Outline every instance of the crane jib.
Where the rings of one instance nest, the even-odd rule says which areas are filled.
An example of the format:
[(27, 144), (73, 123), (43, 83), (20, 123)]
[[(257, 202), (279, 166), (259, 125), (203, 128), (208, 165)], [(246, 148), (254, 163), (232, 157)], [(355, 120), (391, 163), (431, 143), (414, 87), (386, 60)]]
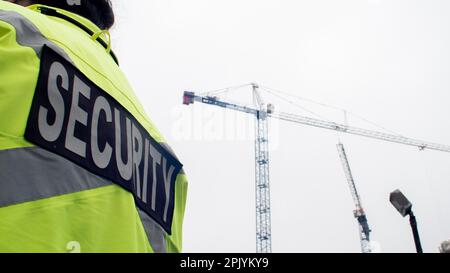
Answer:
[(126, 190), (133, 194), (136, 204), (160, 225), (170, 235), (173, 216), (175, 193), (175, 180), (182, 167), (181, 163), (165, 148), (151, 137), (146, 129), (135, 119), (133, 115), (111, 96), (99, 87), (73, 65), (50, 48), (45, 46), (42, 53), (39, 76), (24, 137), (33, 144), (59, 155), (73, 162), (95, 174), (117, 184)]

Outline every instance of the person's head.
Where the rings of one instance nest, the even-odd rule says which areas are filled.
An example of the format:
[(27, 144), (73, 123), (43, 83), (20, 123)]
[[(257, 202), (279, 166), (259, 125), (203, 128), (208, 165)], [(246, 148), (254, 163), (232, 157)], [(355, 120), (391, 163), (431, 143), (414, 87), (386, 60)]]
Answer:
[(85, 17), (95, 23), (99, 28), (103, 29), (107, 29), (111, 28), (114, 23), (114, 14), (110, 0), (8, 0), (8, 1), (24, 6), (35, 4), (41, 4), (51, 6), (69, 11)]

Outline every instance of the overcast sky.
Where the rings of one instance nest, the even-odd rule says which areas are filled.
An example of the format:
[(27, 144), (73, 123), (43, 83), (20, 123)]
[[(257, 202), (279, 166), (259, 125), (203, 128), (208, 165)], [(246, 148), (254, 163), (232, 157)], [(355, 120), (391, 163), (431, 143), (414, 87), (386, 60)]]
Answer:
[[(184, 252), (255, 252), (254, 138), (251, 117), (206, 105), (182, 106), (181, 99), (184, 90), (203, 92), (253, 82), (299, 96), (343, 108), (405, 136), (450, 145), (450, 2), (443, 0), (339, 0), (188, 0), (165, 0), (137, 1), (113, 0), (118, 20), (112, 32), (113, 46), (124, 70), (148, 114), (176, 152), (189, 178), (189, 189), (184, 228)], [(425, 252), (438, 252), (439, 243), (450, 238), (450, 154), (436, 151), (419, 151), (415, 148), (279, 121), (271, 121), (271, 189), (273, 252), (360, 252), (357, 221), (353, 218), (353, 203), (336, 149), (339, 140), (344, 143), (354, 176), (372, 232), (372, 238), (383, 252), (414, 252), (415, 248), (408, 220), (401, 217), (388, 201), (389, 193), (399, 187), (412, 202)], [(303, 102), (304, 107), (330, 120), (343, 121), (343, 112)], [(225, 98), (249, 105), (251, 88), (247, 87), (229, 93)], [(264, 93), (266, 101), (274, 103), (278, 111), (310, 115)], [(349, 116), (347, 121), (351, 125), (374, 129), (371, 125)]]

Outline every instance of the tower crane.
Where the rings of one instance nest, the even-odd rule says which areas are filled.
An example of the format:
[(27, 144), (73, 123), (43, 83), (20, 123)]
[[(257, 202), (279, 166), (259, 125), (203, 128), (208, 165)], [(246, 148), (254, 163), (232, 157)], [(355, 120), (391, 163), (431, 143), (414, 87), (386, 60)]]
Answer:
[(225, 101), (215, 96), (205, 95), (198, 95), (194, 92), (188, 91), (184, 91), (183, 104), (188, 105), (198, 102), (250, 114), (255, 117), (255, 164), (256, 210), (256, 251), (259, 253), (271, 253), (271, 219), (270, 196), (269, 161), (268, 144), (268, 118), (274, 118), (294, 123), (337, 131), (350, 134), (396, 143), (417, 147), (421, 150), (430, 149), (445, 152), (450, 152), (450, 146), (429, 142), (414, 139), (392, 134), (350, 126), (343, 124), (295, 114), (280, 112), (275, 112), (271, 104), (264, 104), (259, 92), (260, 87), (257, 83), (252, 83), (254, 102), (254, 108)]
[(339, 155), (344, 171), (350, 190), (355, 205), (354, 216), (358, 221), (360, 240), (362, 253), (371, 253), (370, 238), (370, 233), (371, 231), (369, 227), (366, 215), (361, 203), (360, 197), (358, 193), (348, 161), (348, 160), (343, 143), (338, 143), (337, 147)]
[(187, 105), (194, 103), (196, 101), (246, 113), (253, 115), (255, 118), (255, 179), (256, 201), (256, 248), (258, 253), (271, 253), (271, 223), (270, 200), (269, 164), (268, 135), (268, 115), (272, 110), (266, 108), (259, 93), (259, 86), (256, 84), (252, 84), (255, 108), (247, 107), (219, 100), (218, 98), (209, 96), (197, 96), (195, 93), (186, 91), (184, 94), (183, 103)]

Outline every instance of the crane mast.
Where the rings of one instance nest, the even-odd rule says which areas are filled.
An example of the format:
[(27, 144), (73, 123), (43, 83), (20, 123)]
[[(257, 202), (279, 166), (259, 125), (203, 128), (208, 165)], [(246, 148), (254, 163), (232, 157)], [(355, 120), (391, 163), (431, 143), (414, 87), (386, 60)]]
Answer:
[(348, 160), (343, 144), (339, 143), (337, 147), (339, 155), (343, 168), (349, 187), (355, 206), (354, 215), (358, 222), (359, 231), (361, 247), (363, 253), (371, 253), (370, 240), (370, 233), (371, 231), (369, 227), (366, 215), (361, 203), (360, 197), (358, 193), (348, 161)]
[(250, 114), (255, 117), (255, 186), (256, 226), (256, 249), (257, 253), (271, 253), (271, 219), (270, 196), (269, 156), (268, 141), (268, 112), (263, 102), (258, 90), (259, 88), (257, 84), (252, 84), (254, 101), (256, 108), (252, 108), (231, 103), (219, 100), (217, 97), (205, 96), (198, 96), (193, 92), (185, 91), (183, 99), (183, 103), (187, 105), (194, 103), (196, 101)]
[[(258, 253), (271, 253), (271, 218), (270, 193), (268, 135), (268, 118), (274, 118), (299, 124), (337, 131), (350, 134), (362, 136), (374, 139), (417, 147), (421, 150), (429, 149), (446, 152), (450, 152), (450, 146), (414, 139), (392, 134), (350, 126), (333, 122), (289, 113), (277, 112), (273, 111), (272, 105), (265, 105), (259, 93), (259, 85), (252, 83), (255, 107), (249, 107), (225, 101), (213, 96), (196, 95), (194, 92), (184, 91), (183, 104), (188, 105), (198, 102), (250, 114), (255, 117), (255, 169), (256, 203), (256, 249)], [(355, 216), (359, 223), (362, 247), (364, 252), (366, 251), (370, 252), (369, 243), (369, 236), (370, 230), (355, 187), (342, 144), (339, 149), (349, 183), (356, 205)]]
[(270, 197), (269, 157), (268, 138), (268, 114), (258, 91), (258, 85), (252, 84), (255, 102), (259, 109), (256, 114), (255, 125), (255, 167), (256, 215), (256, 247), (258, 253), (271, 253), (271, 220)]

